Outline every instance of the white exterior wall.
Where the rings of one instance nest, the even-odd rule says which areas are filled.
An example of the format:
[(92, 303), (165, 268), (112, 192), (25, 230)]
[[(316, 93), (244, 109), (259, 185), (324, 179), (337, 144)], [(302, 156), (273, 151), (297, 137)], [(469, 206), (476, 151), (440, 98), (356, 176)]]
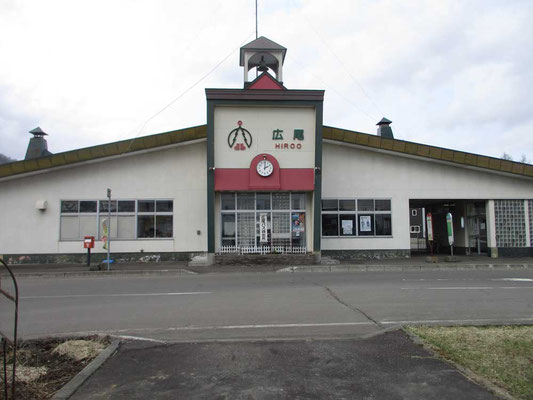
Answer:
[(533, 199), (533, 180), (510, 177), (428, 161), (387, 154), (345, 145), (341, 145), (325, 142), (323, 146), (322, 189), (322, 198), (391, 198), (392, 237), (322, 237), (322, 250), (406, 249), (410, 249), (409, 220), (409, 199)]
[[(81, 241), (60, 241), (60, 201), (68, 199), (91, 200), (105, 199), (107, 187), (112, 189), (112, 199), (173, 199), (173, 238), (159, 239), (114, 240), (111, 244), (112, 252), (168, 252), (207, 252), (206, 179), (206, 142), (201, 142), (98, 162), (82, 164), (68, 168), (0, 182), (0, 209), (2, 213), (2, 228), (0, 232), (0, 254), (52, 254), (85, 253)], [(49, 204), (45, 211), (36, 210), (35, 204), (37, 200), (46, 200)], [(103, 242), (96, 242), (94, 252), (103, 252)]]
[[(214, 134), (215, 158), (215, 168), (249, 168), (253, 158), (259, 154), (266, 153), (272, 155), (279, 163), (281, 168), (313, 168), (315, 160), (315, 109), (311, 107), (239, 107), (217, 106), (215, 110), (215, 130)], [(253, 138), (251, 147), (243, 151), (236, 151), (228, 146), (228, 136), (232, 130), (238, 127), (237, 122), (242, 121), (242, 127), (248, 130)], [(301, 149), (276, 149), (276, 145), (287, 144), (300, 145)], [(304, 129), (304, 137), (302, 141), (293, 139), (295, 129)], [(273, 140), (273, 132), (277, 129), (283, 130), (283, 140)], [(239, 135), (238, 142), (242, 141)]]

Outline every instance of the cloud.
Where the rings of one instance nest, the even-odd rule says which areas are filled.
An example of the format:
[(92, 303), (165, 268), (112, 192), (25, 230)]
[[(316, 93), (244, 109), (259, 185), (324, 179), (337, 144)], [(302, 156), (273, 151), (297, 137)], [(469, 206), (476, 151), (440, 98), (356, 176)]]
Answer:
[[(325, 89), (324, 122), (328, 125), (374, 133), (376, 122), (384, 116), (392, 120), (396, 137), (500, 157), (503, 149), (517, 158), (522, 152), (533, 158), (531, 142), (517, 141), (533, 122), (529, 111), (533, 105), (529, 93), (533, 87), (532, 52), (527, 51), (533, 32), (531, 24), (533, 5), (526, 1), (395, 1), (391, 0), (367, 1), (339, 0), (334, 3), (319, 1), (259, 1), (259, 33), (289, 48), (283, 74), (288, 88)], [(246, 39), (253, 39), (255, 16), (253, 1), (243, 0), (228, 2), (202, 0), (194, 3), (181, 1), (108, 1), (78, 2), (55, 0), (44, 2), (28, 0), (21, 2), (0, 2), (0, 35), (5, 38), (0, 44), (3, 61), (0, 65), (0, 152), (21, 159), (26, 149), (29, 130), (38, 125), (50, 134), (48, 147), (54, 152), (134, 137), (146, 120), (190, 87)], [(242, 70), (238, 65), (238, 50), (203, 81), (146, 125), (141, 135), (171, 130), (205, 123), (205, 87), (242, 87)]]

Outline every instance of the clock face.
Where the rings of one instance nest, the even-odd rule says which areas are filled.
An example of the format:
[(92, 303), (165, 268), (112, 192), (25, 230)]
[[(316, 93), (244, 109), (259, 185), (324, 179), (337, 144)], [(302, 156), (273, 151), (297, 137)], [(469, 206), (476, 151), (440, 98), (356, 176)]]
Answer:
[(271, 162), (265, 159), (258, 162), (257, 167), (257, 171), (260, 176), (266, 177), (272, 174), (274, 170), (274, 168)]

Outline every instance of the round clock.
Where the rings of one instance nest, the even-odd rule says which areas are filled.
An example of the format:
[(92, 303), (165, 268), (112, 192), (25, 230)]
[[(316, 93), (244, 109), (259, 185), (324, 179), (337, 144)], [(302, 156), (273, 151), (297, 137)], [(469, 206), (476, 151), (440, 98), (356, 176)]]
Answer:
[(258, 162), (256, 169), (257, 171), (260, 176), (266, 177), (272, 174), (274, 170), (273, 164), (268, 160), (264, 159)]

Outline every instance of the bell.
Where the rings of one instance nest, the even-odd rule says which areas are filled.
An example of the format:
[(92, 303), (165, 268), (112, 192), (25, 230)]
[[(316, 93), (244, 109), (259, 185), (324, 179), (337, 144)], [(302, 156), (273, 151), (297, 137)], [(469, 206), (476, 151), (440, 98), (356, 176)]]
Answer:
[(260, 62), (260, 63), (257, 69), (261, 72), (264, 72), (268, 70), (268, 68), (264, 59), (264, 56), (262, 56)]

